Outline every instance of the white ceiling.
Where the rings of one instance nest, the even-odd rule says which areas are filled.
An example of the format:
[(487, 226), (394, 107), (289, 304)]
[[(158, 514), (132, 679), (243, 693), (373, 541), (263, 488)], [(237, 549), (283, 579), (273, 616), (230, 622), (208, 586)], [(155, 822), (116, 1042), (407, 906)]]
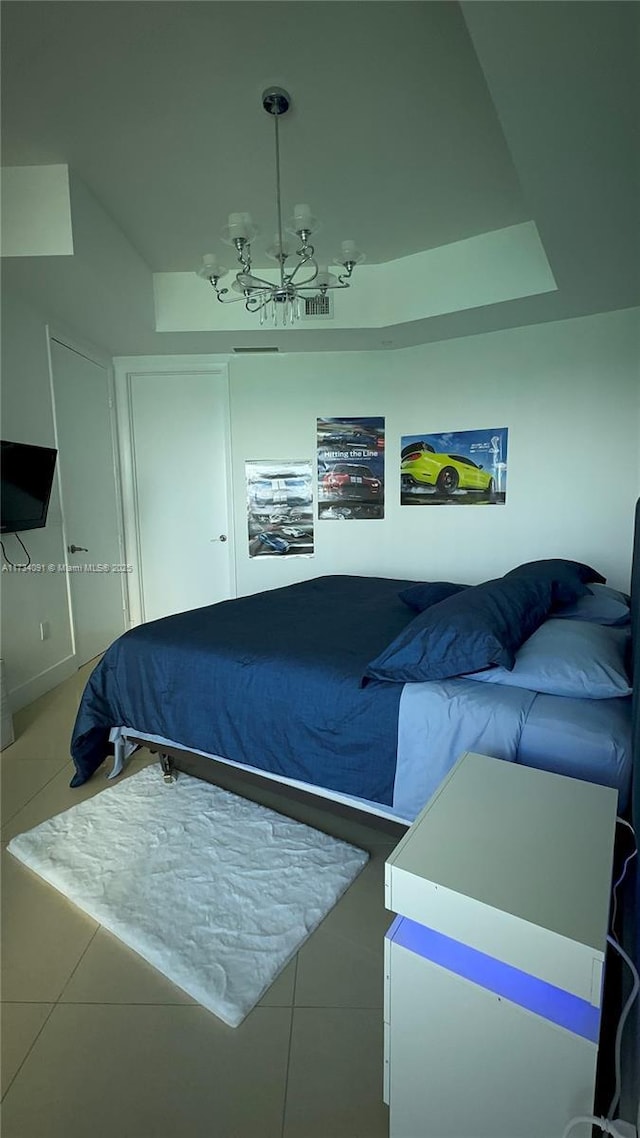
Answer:
[[(70, 164), (153, 271), (189, 271), (207, 250), (223, 254), (218, 231), (231, 210), (250, 210), (268, 241), (274, 232), (273, 125), (259, 103), (263, 88), (276, 82), (292, 92), (293, 108), (281, 125), (283, 193), (287, 205), (307, 200), (323, 222), (316, 248), (332, 253), (343, 237), (354, 237), (372, 262), (383, 262), (528, 220), (536, 221), (559, 291), (440, 316), (387, 330), (285, 331), (276, 342), (291, 350), (397, 346), (638, 304), (640, 251), (638, 152), (639, 3), (569, 0), (507, 2), (418, 0), (106, 0), (94, 4), (85, 0), (5, 0), (3, 7), (3, 165)], [(116, 320), (100, 331), (98, 312), (91, 330), (112, 352), (228, 351), (235, 340), (227, 334), (159, 334)], [(54, 299), (56, 267), (9, 259), (8, 279), (27, 289), (46, 280)]]

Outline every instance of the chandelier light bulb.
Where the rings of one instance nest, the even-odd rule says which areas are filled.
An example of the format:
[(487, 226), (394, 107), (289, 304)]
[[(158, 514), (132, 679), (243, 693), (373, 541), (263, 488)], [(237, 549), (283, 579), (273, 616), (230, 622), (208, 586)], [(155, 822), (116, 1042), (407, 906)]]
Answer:
[(228, 224), (230, 239), (246, 238), (247, 232), (246, 217), (243, 213), (237, 212), (229, 213)]
[(202, 265), (198, 272), (201, 277), (210, 281), (217, 280), (226, 274), (228, 270), (220, 264), (215, 254), (210, 253), (203, 255)]
[(309, 205), (305, 203), (294, 205), (294, 219), (297, 229), (309, 229), (311, 222), (311, 211)]

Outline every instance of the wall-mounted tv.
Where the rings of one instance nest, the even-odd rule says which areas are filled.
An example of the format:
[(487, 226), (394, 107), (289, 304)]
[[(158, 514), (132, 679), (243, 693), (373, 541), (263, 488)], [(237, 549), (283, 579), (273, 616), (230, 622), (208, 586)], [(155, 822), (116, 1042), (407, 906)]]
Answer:
[(12, 533), (45, 527), (57, 454), (56, 449), (14, 442), (0, 441), (0, 529), (2, 533)]

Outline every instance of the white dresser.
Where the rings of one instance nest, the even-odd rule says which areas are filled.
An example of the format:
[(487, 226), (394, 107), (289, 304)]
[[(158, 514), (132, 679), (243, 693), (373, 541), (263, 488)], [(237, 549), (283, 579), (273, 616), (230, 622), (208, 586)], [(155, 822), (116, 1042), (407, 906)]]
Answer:
[[(385, 940), (385, 1099), (390, 1105), (390, 1138), (560, 1138), (570, 1117), (592, 1113), (609, 909), (617, 797), (615, 790), (465, 752), (389, 858), (385, 876), (386, 907), (397, 914)], [(590, 1138), (587, 1126), (572, 1131), (572, 1138)]]

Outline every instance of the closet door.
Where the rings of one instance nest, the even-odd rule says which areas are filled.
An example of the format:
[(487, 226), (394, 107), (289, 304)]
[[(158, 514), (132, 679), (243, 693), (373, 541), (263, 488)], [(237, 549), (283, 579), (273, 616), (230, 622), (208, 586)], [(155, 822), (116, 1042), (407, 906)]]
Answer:
[(180, 373), (152, 372), (129, 374), (130, 418), (142, 620), (148, 621), (230, 598), (233, 590), (232, 555), (228, 517), (228, 401), (225, 375), (208, 372)]
[(126, 630), (126, 580), (122, 571), (123, 547), (120, 524), (119, 491), (113, 433), (109, 373), (105, 367), (65, 344), (51, 339), (51, 357), (59, 470), (70, 598), (77, 665), (82, 665), (105, 650), (114, 639)]

